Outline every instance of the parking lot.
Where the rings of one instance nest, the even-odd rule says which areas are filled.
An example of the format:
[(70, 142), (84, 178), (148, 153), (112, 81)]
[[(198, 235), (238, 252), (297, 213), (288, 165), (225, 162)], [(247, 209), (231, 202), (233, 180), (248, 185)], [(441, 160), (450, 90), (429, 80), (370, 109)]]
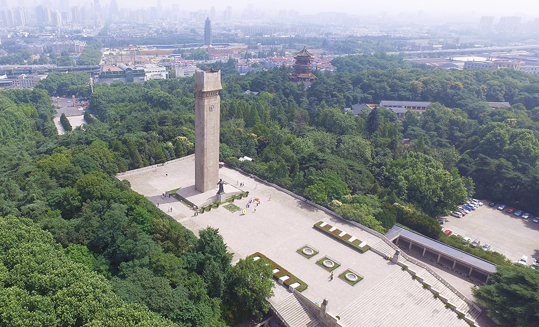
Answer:
[(498, 203), (493, 207), (489, 207), (489, 200), (481, 200), (484, 204), (461, 218), (457, 218), (452, 216), (447, 216), (447, 221), (444, 225), (444, 230), (448, 229), (457, 234), (463, 237), (468, 237), (472, 240), (478, 240), (481, 242), (480, 247), (486, 243), (492, 246), (489, 250), (498, 252), (504, 255), (514, 263), (524, 255), (528, 256), (528, 266), (532, 263), (534, 258), (539, 258), (539, 223), (532, 223), (533, 215), (526, 220), (506, 212), (497, 210)]

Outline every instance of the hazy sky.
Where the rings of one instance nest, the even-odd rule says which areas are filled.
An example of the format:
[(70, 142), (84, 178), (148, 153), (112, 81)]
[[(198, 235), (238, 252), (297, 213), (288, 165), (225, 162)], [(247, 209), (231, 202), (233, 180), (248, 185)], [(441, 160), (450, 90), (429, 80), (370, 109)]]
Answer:
[[(234, 11), (240, 11), (249, 4), (253, 4), (254, 8), (271, 9), (276, 11), (280, 9), (290, 9), (297, 10), (301, 13), (314, 13), (324, 11), (332, 11), (347, 12), (354, 15), (377, 14), (383, 10), (391, 14), (401, 12), (416, 13), (420, 11), (427, 13), (440, 13), (447, 12), (468, 15), (474, 12), (479, 15), (487, 14), (504, 15), (539, 16), (539, 0), (453, 0), (449, 1), (431, 0), (352, 0), (269, 0), (262, 1), (236, 0), (200, 0), (196, 1), (174, 0), (161, 0), (164, 7), (173, 3), (177, 3), (186, 10), (208, 9), (215, 5), (217, 11), (224, 10), (228, 5), (232, 6)], [(143, 7), (156, 6), (158, 0), (117, 0), (121, 8), (130, 6)], [(110, 0), (99, 0), (103, 4), (108, 4)], [(70, 0), (75, 3), (78, 0)]]

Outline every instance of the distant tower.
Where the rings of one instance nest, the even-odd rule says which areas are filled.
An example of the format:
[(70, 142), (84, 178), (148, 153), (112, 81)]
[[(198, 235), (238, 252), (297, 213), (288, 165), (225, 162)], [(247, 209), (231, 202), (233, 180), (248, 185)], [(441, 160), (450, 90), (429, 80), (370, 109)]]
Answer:
[(215, 21), (216, 17), (216, 11), (214, 6), (212, 6), (210, 10), (210, 19), (213, 21)]
[(118, 5), (116, 0), (112, 0), (109, 5), (109, 13), (112, 19), (113, 16), (119, 17), (120, 12), (119, 9)]
[(211, 46), (212, 37), (211, 22), (209, 18), (210, 17), (208, 17), (205, 22), (204, 37), (204, 44), (207, 46)]
[(222, 89), (221, 82), (221, 72), (211, 69), (207, 71), (198, 70), (195, 74), (195, 88), (196, 92), (195, 105), (195, 186), (196, 190), (203, 193), (215, 188), (219, 179), (219, 147), (220, 125), (220, 99), (218, 91)]
[(309, 83), (318, 78), (311, 72), (311, 62), (313, 58), (314, 58), (312, 54), (307, 51), (306, 46), (304, 49), (294, 55), (295, 61), (293, 67), (295, 71), (289, 75), (291, 80), (297, 82), (305, 82)]
[(50, 11), (48, 7), (44, 5), (41, 5), (36, 7), (36, 18), (38, 25), (43, 26), (49, 25), (51, 22), (51, 15)]

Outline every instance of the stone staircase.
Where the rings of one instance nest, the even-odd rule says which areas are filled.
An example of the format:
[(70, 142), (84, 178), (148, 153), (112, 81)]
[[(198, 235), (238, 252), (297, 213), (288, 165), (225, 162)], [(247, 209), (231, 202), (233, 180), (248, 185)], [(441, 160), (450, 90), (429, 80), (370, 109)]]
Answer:
[(373, 250), (375, 251), (373, 252), (378, 252), (378, 254), (383, 255), (388, 255), (392, 258), (396, 251), (394, 249), (381, 239), (379, 239), (370, 245), (372, 251)]
[(287, 327), (325, 327), (308, 308), (297, 298), (295, 294), (291, 293), (290, 295), (285, 298), (275, 305), (272, 305), (274, 311), (279, 317), (281, 321), (287, 325)]
[(421, 327), (432, 327), (435, 320), (437, 327), (470, 327), (463, 319), (459, 319), (454, 311), (445, 307), (444, 303), (432, 295), (430, 291), (423, 288), (421, 284), (411, 278), (411, 274), (399, 270), (390, 275), (380, 283), (374, 286), (358, 299), (351, 303), (338, 314), (340, 318), (339, 324), (344, 327), (408, 326)]
[[(455, 293), (447, 287), (426, 270), (418, 267), (419, 271), (415, 270), (417, 276), (421, 277), (425, 283), (429, 284), (432, 288), (440, 292), (440, 294), (448, 299), (450, 303), (454, 304), (459, 310), (466, 314), (470, 319), (476, 320), (479, 316), (482, 313), (474, 308), (474, 307), (463, 300)], [(409, 265), (409, 262), (405, 263)]]

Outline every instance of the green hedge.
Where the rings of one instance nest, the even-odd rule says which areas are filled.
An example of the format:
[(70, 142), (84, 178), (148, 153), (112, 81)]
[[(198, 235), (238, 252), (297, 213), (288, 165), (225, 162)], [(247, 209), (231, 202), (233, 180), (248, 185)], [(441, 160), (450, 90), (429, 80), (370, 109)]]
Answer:
[(302, 292), (308, 288), (308, 284), (298, 278), (285, 269), (281, 266), (277, 264), (273, 261), (269, 259), (264, 255), (259, 252), (257, 252), (247, 257), (249, 258), (253, 258), (257, 256), (261, 257), (263, 259), (269, 263), (272, 270), (279, 269), (279, 271), (272, 276), (276, 279), (280, 279), (278, 278), (288, 275), (290, 278), (283, 282), (287, 287), (297, 282), (301, 284), (295, 289), (299, 292)]
[(361, 240), (356, 239), (350, 243), (349, 239), (353, 237), (347, 233), (341, 237), (339, 235), (342, 231), (336, 228), (333, 232), (328, 231), (333, 227), (327, 223), (325, 226), (321, 227), (322, 222), (324, 221), (320, 221), (315, 224), (314, 223), (314, 227), (320, 231), (334, 238), (356, 250), (361, 253), (364, 253), (370, 249), (370, 246), (367, 245), (361, 248), (358, 246), (362, 243)]
[(65, 131), (72, 131), (72, 127), (69, 121), (64, 113), (63, 112), (60, 118), (60, 121)]

